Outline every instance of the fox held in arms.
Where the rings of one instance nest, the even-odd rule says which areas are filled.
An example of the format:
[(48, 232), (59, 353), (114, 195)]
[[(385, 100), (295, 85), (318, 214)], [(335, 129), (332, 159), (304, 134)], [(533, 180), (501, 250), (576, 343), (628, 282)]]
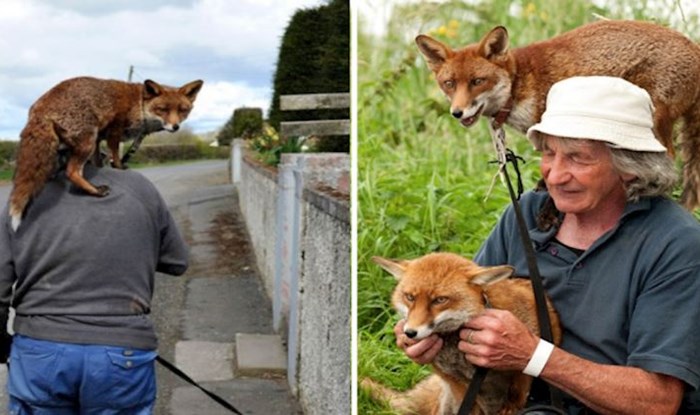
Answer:
[(179, 88), (164, 86), (148, 79), (142, 84), (99, 79), (88, 77), (80, 77), (62, 81), (43, 95), (30, 108), (28, 122), (21, 133), (9, 210), (12, 228), (16, 231), (21, 222), (22, 216), (31, 198), (39, 192), (55, 171), (58, 150), (65, 148), (71, 151), (66, 168), (66, 176), (73, 184), (91, 195), (101, 197), (109, 193), (108, 186), (95, 186), (83, 177), (83, 166), (93, 154), (96, 161), (99, 157), (99, 142), (103, 139), (107, 141), (115, 167), (122, 168), (119, 153), (120, 141), (135, 140), (138, 145), (145, 135), (162, 130), (177, 131), (180, 123), (186, 119), (204, 82), (198, 79)]
[(478, 43), (455, 50), (425, 35), (418, 35), (416, 41), (440, 87), (451, 102), (451, 114), (467, 127), (475, 123), (481, 114), (506, 123), (523, 132), (539, 121), (545, 109), (547, 93), (554, 82), (574, 76), (590, 76), (597, 75), (621, 77), (647, 90), (651, 97), (655, 108), (654, 123), (657, 137), (673, 156), (673, 125), (679, 118), (683, 121), (680, 131), (681, 158), (684, 164), (684, 187), (681, 199), (686, 208), (691, 209), (700, 205), (700, 47), (678, 32), (648, 22), (604, 20), (585, 25), (554, 38), (511, 50), (506, 29), (500, 26), (493, 29)]

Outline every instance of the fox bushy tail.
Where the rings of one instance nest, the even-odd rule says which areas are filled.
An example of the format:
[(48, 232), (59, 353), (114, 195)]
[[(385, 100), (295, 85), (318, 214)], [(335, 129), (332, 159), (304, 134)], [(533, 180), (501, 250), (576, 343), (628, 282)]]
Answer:
[(13, 230), (17, 230), (21, 222), (23, 213), (29, 202), (43, 187), (55, 171), (57, 154), (60, 140), (53, 121), (47, 119), (30, 117), (30, 120), (22, 132), (16, 159), (16, 167), (13, 179), (14, 185), (10, 197), (9, 213)]
[(407, 391), (401, 392), (391, 389), (369, 378), (363, 378), (360, 385), (369, 393), (373, 400), (387, 403), (397, 414), (406, 415), (424, 415), (436, 413), (439, 406), (440, 396), (442, 392), (442, 383), (437, 375), (431, 375), (417, 384), (413, 389)]
[(680, 138), (681, 156), (683, 163), (683, 179), (684, 187), (681, 199), (682, 204), (689, 210), (696, 208), (700, 205), (700, 102), (696, 102), (692, 107), (683, 117), (683, 125)]

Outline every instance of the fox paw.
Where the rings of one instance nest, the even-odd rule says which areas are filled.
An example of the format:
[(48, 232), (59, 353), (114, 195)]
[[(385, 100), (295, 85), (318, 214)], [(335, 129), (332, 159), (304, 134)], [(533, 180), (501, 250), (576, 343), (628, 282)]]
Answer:
[(97, 193), (96, 196), (101, 197), (103, 197), (109, 195), (110, 191), (110, 189), (108, 186), (104, 185), (99, 185), (101, 186), (96, 186)]

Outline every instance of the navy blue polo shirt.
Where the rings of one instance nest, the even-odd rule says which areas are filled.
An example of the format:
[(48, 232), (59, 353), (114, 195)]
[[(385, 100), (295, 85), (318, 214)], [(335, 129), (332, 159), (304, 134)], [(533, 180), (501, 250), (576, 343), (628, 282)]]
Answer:
[[(560, 316), (563, 327), (563, 340), (561, 347), (568, 352), (598, 363), (631, 366), (679, 378), (696, 391), (700, 385), (700, 224), (676, 203), (665, 198), (643, 198), (639, 202), (628, 204), (618, 224), (600, 238), (580, 256), (555, 240), (556, 228), (546, 232), (538, 231), (534, 219), (549, 194), (545, 192), (528, 192), (521, 198), (521, 206), (535, 249), (539, 268), (547, 292)], [(528, 268), (513, 209), (510, 205), (474, 259), (481, 265), (509, 264), (515, 267), (517, 275), (528, 275)]]

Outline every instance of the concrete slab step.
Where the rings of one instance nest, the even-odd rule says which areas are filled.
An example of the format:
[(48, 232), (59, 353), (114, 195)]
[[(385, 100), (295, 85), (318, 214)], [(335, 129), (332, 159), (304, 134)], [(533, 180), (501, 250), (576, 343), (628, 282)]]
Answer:
[[(203, 383), (202, 386), (226, 400), (244, 414), (258, 415), (267, 414), (287, 414), (291, 415), (303, 413), (295, 399), (289, 394), (286, 379), (245, 379), (229, 381)], [(191, 415), (195, 414), (218, 415), (232, 415), (229, 411), (222, 407), (198, 389), (189, 386), (175, 388), (170, 402), (169, 415)]]
[(176, 365), (193, 379), (198, 382), (205, 381), (215, 381), (230, 380), (234, 378), (233, 367), (234, 355), (234, 345), (230, 343), (213, 342), (203, 341), (180, 341), (176, 344), (175, 351), (175, 355)]
[(236, 376), (259, 376), (265, 374), (277, 374), (286, 375), (287, 365), (287, 354), (279, 335), (252, 334), (244, 333), (236, 333), (235, 351), (236, 361), (235, 372)]

